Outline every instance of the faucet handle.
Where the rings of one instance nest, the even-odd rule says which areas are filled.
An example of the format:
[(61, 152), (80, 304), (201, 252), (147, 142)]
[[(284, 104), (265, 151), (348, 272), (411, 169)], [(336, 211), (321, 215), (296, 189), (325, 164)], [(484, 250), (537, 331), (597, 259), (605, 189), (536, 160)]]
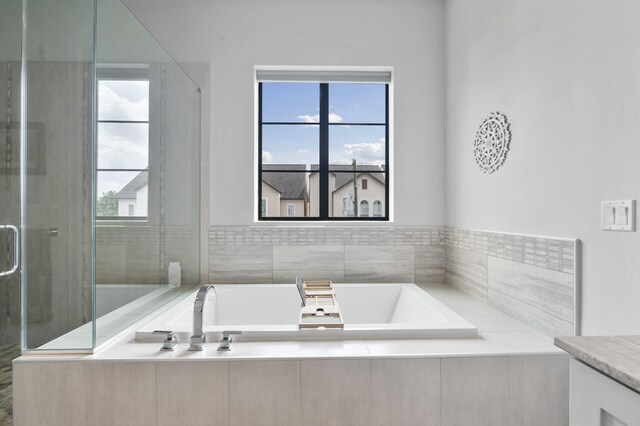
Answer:
[(174, 335), (173, 331), (159, 330), (155, 330), (152, 334), (159, 335), (164, 335), (165, 337), (161, 351), (171, 351), (175, 350), (176, 346), (177, 346), (178, 342), (177, 336)]
[(238, 335), (242, 334), (242, 331), (238, 331), (226, 330), (222, 332), (222, 338), (219, 345), (217, 350), (220, 351), (227, 351), (231, 350), (231, 345), (233, 341), (232, 335)]

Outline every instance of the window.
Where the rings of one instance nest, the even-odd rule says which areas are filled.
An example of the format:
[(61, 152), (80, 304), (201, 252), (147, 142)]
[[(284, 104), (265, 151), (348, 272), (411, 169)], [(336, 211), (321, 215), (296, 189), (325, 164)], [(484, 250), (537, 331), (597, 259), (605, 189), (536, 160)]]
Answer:
[(261, 213), (263, 217), (267, 216), (268, 208), (268, 199), (266, 198), (262, 198), (261, 203)]
[(373, 203), (373, 215), (374, 217), (378, 217), (381, 216), (382, 212), (382, 204), (380, 200), (375, 200)]
[(287, 207), (287, 216), (290, 217), (294, 217), (295, 215), (295, 205), (293, 204), (288, 204)]
[(364, 200), (360, 202), (360, 216), (363, 217), (368, 217), (369, 215), (369, 205), (368, 201)]
[[(259, 210), (258, 220), (362, 220), (388, 220), (387, 211), (381, 211), (379, 216), (370, 217), (368, 201), (365, 214), (357, 214), (361, 204), (359, 191), (366, 190), (374, 196), (389, 200), (389, 92), (390, 72), (372, 79), (363, 72), (352, 78), (343, 73), (332, 75), (310, 76), (302, 72), (283, 73), (258, 71), (258, 168), (257, 173), (258, 201), (268, 195), (278, 199), (281, 207), (268, 212), (263, 208)], [(283, 206), (284, 201), (296, 200), (295, 205), (299, 207), (297, 215)], [(286, 212), (286, 217), (274, 216), (278, 211)]]
[(103, 68), (98, 70), (97, 153), (97, 190), (96, 211), (98, 219), (146, 219), (148, 213), (149, 117), (149, 84), (148, 71), (143, 69)]

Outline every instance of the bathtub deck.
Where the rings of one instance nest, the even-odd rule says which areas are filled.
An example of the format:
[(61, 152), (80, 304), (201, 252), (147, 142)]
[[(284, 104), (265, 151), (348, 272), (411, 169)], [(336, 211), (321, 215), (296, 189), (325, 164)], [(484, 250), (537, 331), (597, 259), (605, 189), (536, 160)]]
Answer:
[(175, 352), (160, 352), (160, 343), (136, 343), (134, 330), (94, 355), (54, 356), (23, 356), (14, 362), (14, 417), (16, 426), (39, 424), (86, 425), (100, 419), (101, 424), (145, 424), (154, 425), (199, 424), (252, 426), (257, 418), (265, 419), (265, 424), (287, 426), (337, 424), (354, 426), (421, 425), (427, 424), (522, 425), (569, 425), (569, 357), (553, 344), (552, 339), (537, 332), (522, 323), (455, 289), (443, 286), (428, 286), (429, 293), (478, 326), (479, 335), (474, 338), (324, 341), (236, 341), (230, 352), (216, 352), (217, 342), (213, 342), (202, 352), (188, 352), (186, 343), (181, 343)]
[(160, 343), (139, 343), (134, 341), (136, 335), (133, 331), (107, 347), (92, 355), (39, 355), (23, 356), (16, 360), (17, 363), (27, 362), (123, 360), (129, 361), (200, 360), (307, 359), (320, 358), (441, 358), (445, 357), (547, 355), (564, 354), (553, 343), (553, 339), (533, 329), (527, 325), (450, 286), (437, 284), (419, 286), (434, 297), (478, 327), (478, 336), (471, 338), (452, 338), (357, 340), (335, 341), (269, 341), (255, 342), (238, 340), (234, 342), (232, 350), (227, 352), (217, 352), (217, 342), (212, 342), (201, 352), (188, 352), (188, 343), (180, 343), (174, 352), (160, 352)]

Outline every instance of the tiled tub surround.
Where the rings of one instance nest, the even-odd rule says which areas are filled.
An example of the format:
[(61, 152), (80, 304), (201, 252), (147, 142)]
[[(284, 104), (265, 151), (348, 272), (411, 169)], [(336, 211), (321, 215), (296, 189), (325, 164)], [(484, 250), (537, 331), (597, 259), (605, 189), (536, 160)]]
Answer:
[(441, 284), (422, 286), (433, 296), (478, 326), (479, 338), (257, 342), (237, 340), (231, 352), (217, 352), (215, 343), (196, 353), (188, 351), (188, 344), (181, 342), (175, 352), (160, 352), (160, 343), (132, 343), (133, 335), (128, 335), (94, 355), (69, 357), (26, 356), (15, 362), (15, 425), (48, 424), (105, 424), (274, 425), (316, 425), (470, 425), (479, 426), (522, 425), (568, 425), (569, 401), (568, 357), (554, 346), (551, 339), (469, 295), (449, 286)]
[(214, 283), (293, 283), (298, 272), (305, 280), (320, 279), (330, 279), (336, 282), (387, 282), (444, 283), (445, 242), (444, 227), (338, 226), (327, 227), (253, 226), (241, 227), (217, 226), (209, 228), (209, 282)]
[(486, 302), (490, 305), (514, 317), (551, 336), (579, 334), (578, 289), (579, 241), (575, 240), (446, 228), (445, 234), (446, 246), (446, 282)]
[(575, 240), (457, 229), (448, 227), (342, 226), (322, 227), (300, 226), (216, 226), (209, 229), (209, 282), (214, 283), (292, 283), (299, 272), (304, 279), (330, 279), (336, 282), (413, 282), (420, 284), (445, 282), (470, 294), (552, 336), (577, 334), (580, 313), (575, 311), (577, 294), (579, 241)]

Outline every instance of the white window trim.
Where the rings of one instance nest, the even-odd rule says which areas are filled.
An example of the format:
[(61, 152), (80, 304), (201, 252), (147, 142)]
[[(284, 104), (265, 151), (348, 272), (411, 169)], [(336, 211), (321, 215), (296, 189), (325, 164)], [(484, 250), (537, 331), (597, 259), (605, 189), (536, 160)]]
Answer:
[(259, 220), (259, 207), (254, 210), (254, 225), (277, 226), (304, 225), (309, 227), (318, 226), (325, 226), (329, 224), (333, 227), (348, 226), (372, 226), (374, 222), (378, 226), (392, 225), (395, 221), (395, 182), (394, 127), (394, 92), (394, 84), (395, 74), (393, 66), (289, 66), (255, 65), (254, 70), (254, 173), (254, 186), (253, 199), (255, 204), (258, 198), (259, 188), (258, 166), (260, 161), (258, 147), (259, 124), (258, 120), (259, 100), (259, 84), (258, 73), (262, 71), (307, 72), (319, 71), (324, 72), (344, 72), (365, 73), (388, 72), (390, 76), (388, 81), (389, 87), (388, 107), (389, 119), (389, 140), (385, 142), (389, 147), (389, 154), (388, 159), (389, 167), (387, 183), (389, 187), (389, 193), (387, 201), (388, 221), (383, 222), (359, 221), (288, 221), (289, 222)]

